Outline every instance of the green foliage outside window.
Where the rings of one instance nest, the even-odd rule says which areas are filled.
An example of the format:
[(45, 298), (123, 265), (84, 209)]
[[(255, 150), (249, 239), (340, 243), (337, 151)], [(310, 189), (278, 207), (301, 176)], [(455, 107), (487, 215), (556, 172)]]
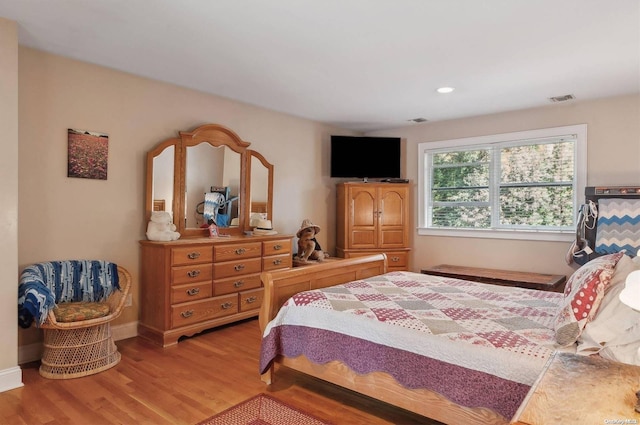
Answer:
[(573, 225), (574, 174), (575, 170), (574, 154), (575, 138), (558, 138), (554, 140), (522, 142), (516, 145), (496, 144), (472, 149), (430, 153), (431, 201), (431, 227), (466, 228), (511, 228), (516, 227), (533, 228), (566, 228)]

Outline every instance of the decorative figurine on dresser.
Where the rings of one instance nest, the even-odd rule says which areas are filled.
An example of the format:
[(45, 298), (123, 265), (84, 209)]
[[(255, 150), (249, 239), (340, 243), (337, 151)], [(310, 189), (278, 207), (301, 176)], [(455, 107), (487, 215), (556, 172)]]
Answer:
[[(292, 235), (251, 233), (250, 218), (258, 216), (266, 220), (272, 220), (273, 166), (258, 152), (248, 149), (249, 144), (228, 128), (214, 124), (207, 124), (190, 131), (180, 131), (179, 136), (162, 142), (147, 154), (146, 199), (145, 221), (148, 222), (160, 204), (170, 209), (180, 240), (141, 240), (141, 310), (138, 335), (165, 347), (177, 343), (181, 336), (191, 336), (204, 330), (244, 319), (258, 316), (263, 294), (260, 272), (292, 267)], [(208, 229), (211, 221), (216, 221), (217, 236)]]

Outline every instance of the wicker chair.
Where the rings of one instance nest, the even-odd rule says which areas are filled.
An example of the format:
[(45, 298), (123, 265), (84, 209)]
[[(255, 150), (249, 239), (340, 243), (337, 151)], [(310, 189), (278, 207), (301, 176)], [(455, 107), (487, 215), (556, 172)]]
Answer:
[[(121, 358), (113, 339), (110, 325), (121, 313), (131, 286), (131, 277), (128, 271), (122, 267), (117, 266), (120, 290), (116, 290), (103, 302), (86, 304), (81, 302), (65, 302), (57, 304), (57, 308), (49, 310), (45, 321), (39, 325), (44, 331), (44, 348), (39, 372), (42, 377), (53, 379), (68, 379), (91, 375), (108, 369), (118, 364)], [(65, 318), (61, 321), (62, 310), (84, 309), (89, 310), (95, 308), (101, 310), (101, 317), (89, 318), (91, 315), (80, 314), (83, 320)]]

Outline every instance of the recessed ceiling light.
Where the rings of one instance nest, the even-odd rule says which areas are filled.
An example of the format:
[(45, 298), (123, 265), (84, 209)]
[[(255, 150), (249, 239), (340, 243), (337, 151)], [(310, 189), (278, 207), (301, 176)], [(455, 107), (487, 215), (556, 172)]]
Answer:
[(450, 93), (452, 92), (456, 89), (452, 87), (441, 87), (437, 89), (438, 94), (439, 93), (443, 93), (441, 94)]

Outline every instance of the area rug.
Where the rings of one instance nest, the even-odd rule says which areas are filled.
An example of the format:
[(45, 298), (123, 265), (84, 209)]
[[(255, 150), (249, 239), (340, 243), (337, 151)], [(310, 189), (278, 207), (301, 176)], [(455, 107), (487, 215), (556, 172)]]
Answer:
[(260, 394), (236, 405), (208, 419), (201, 422), (196, 425), (332, 425), (328, 422), (325, 422), (279, 400), (266, 394)]

